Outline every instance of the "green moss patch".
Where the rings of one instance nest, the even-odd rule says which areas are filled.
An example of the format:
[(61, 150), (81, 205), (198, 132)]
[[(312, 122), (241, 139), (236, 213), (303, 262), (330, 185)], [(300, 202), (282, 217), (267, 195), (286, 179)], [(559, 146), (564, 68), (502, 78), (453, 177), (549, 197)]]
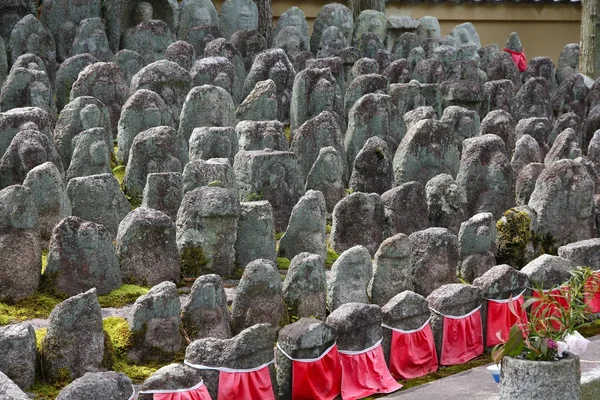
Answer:
[(532, 233), (530, 229), (531, 220), (526, 212), (510, 209), (505, 212), (503, 218), (497, 221), (497, 241), (498, 245), (497, 264), (507, 264), (519, 270), (527, 264), (526, 253), (526, 248), (532, 237)]
[(339, 256), (334, 250), (329, 247), (327, 247), (327, 253), (325, 262), (325, 266), (331, 267), (339, 257)]
[(116, 165), (112, 170), (113, 175), (116, 177), (119, 182), (122, 188), (122, 186), (126, 167), (123, 165)]
[(129, 284), (125, 284), (120, 287), (112, 291), (106, 295), (98, 296), (98, 300), (102, 308), (111, 307), (117, 308), (134, 303), (137, 298), (148, 293), (149, 289), (145, 287)]
[(290, 264), (291, 262), (288, 258), (282, 257), (277, 257), (276, 262), (277, 260), (277, 267), (280, 269), (285, 269), (285, 270), (289, 269)]
[(280, 240), (285, 233), (286, 232), (276, 232), (275, 235), (275, 240), (278, 241)]
[(65, 385), (62, 383), (56, 383), (52, 384), (48, 383), (38, 380), (34, 384), (28, 391), (34, 394), (36, 400), (54, 400)]
[(36, 318), (47, 318), (56, 305), (65, 299), (42, 293), (35, 293), (35, 294), (27, 298), (17, 302), (9, 304), (0, 302), (0, 325), (6, 325), (10, 323), (23, 321)]
[(47, 266), (47, 262), (48, 250), (43, 250), (41, 256), (41, 271), (42, 275), (44, 273)]

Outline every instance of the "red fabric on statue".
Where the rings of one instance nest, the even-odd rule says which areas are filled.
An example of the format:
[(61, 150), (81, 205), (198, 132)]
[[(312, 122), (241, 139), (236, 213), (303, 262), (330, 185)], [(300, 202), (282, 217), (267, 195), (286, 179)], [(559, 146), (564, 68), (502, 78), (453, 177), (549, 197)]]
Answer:
[(342, 374), (340, 361), (337, 346), (334, 344), (319, 357), (315, 359), (293, 359), (286, 354), (292, 361), (292, 400), (334, 400), (341, 392), (341, 380)]
[(418, 329), (407, 331), (398, 330), (385, 326), (392, 330), (392, 337), (390, 351), (390, 372), (395, 379), (408, 379), (423, 376), (438, 369), (438, 362), (432, 330), (428, 319), (425, 324)]
[[(508, 335), (513, 325), (518, 324), (522, 326), (522, 330), (526, 328), (528, 320), (526, 311), (523, 306), (524, 305), (523, 292), (511, 300), (518, 315), (515, 315), (510, 309), (509, 299), (501, 300), (488, 299), (487, 327), (486, 336), (486, 346), (492, 346), (504, 342), (508, 339)], [(498, 339), (497, 332), (500, 332), (501, 339)]]
[(140, 394), (153, 394), (153, 400), (212, 400), (210, 395), (205, 385), (201, 382), (195, 386), (191, 388), (186, 389), (168, 390), (155, 390), (141, 391)]
[(522, 72), (526, 70), (527, 68), (527, 60), (524, 52), (524, 48), (522, 52), (516, 52), (506, 48), (504, 48), (504, 51), (510, 54), (519, 71)]
[[(550, 317), (554, 316), (555, 317), (560, 318), (562, 313), (561, 309), (552, 304), (549, 304), (543, 300), (532, 303), (531, 310), (532, 315)], [(544, 293), (550, 297), (566, 310), (569, 310), (569, 302), (563, 289), (559, 287), (551, 290), (544, 290)], [(551, 323), (553, 330), (558, 331), (563, 329), (560, 322), (552, 319)], [(542, 298), (538, 290), (533, 290), (533, 298)]]
[(584, 287), (585, 293), (585, 300), (587, 304), (586, 310), (591, 313), (600, 313), (600, 272), (597, 271), (589, 278)]
[(397, 383), (391, 375), (386, 364), (381, 346), (381, 340), (373, 346), (360, 352), (346, 351), (339, 351), (339, 355), (342, 369), (342, 383), (341, 392), (343, 400), (353, 400), (362, 398), (377, 393), (390, 393), (401, 388), (401, 384)]
[(444, 316), (442, 345), (440, 361), (440, 365), (454, 365), (464, 363), (482, 354), (483, 352), (483, 342), (482, 325), (480, 311), (480, 307), (463, 316), (451, 316), (440, 314)]
[(266, 365), (259, 369), (247, 371), (233, 372), (221, 370), (219, 377), (218, 396), (217, 400), (275, 400), (268, 365)]

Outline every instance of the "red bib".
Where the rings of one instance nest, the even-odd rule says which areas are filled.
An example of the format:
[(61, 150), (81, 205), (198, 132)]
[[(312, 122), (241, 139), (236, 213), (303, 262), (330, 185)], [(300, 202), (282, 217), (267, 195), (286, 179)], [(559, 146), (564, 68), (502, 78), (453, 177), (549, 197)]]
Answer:
[[(531, 311), (532, 315), (539, 316), (552, 317), (552, 316), (560, 318), (562, 314), (562, 309), (551, 303), (541, 300), (533, 303), (531, 307)], [(562, 307), (567, 311), (569, 308), (569, 303), (565, 293), (562, 292), (565, 290), (560, 287), (550, 290), (544, 290), (544, 293), (548, 295)], [(552, 319), (551, 324), (553, 331), (559, 331), (564, 330), (560, 322)], [(533, 298), (542, 298), (538, 290), (533, 290)]]
[(292, 400), (334, 400), (341, 392), (341, 381), (342, 373), (337, 346), (334, 344), (321, 355), (317, 358), (311, 359), (295, 359), (291, 357), (278, 346), (279, 350), (292, 361)]
[[(525, 330), (528, 320), (526, 311), (523, 306), (524, 305), (523, 292), (517, 296), (512, 298), (512, 303), (518, 315), (514, 315), (510, 308), (509, 299), (503, 300), (488, 299), (487, 329), (486, 332), (486, 346), (492, 346), (505, 342), (508, 338), (508, 335), (513, 325), (518, 324)], [(497, 333), (500, 332), (501, 339), (498, 338)]]
[(585, 284), (584, 288), (585, 292), (584, 297), (587, 304), (586, 310), (591, 313), (600, 313), (600, 271), (596, 271), (588, 280)]
[(207, 390), (206, 386), (201, 382), (195, 386), (191, 388), (186, 389), (166, 390), (155, 390), (141, 391), (140, 394), (153, 394), (153, 400), (212, 400), (210, 395)]
[(401, 388), (403, 386), (395, 381), (388, 370), (383, 353), (380, 340), (374, 345), (369, 348), (362, 351), (339, 351), (342, 370), (342, 381), (341, 392), (343, 400), (353, 400), (362, 398), (377, 393), (390, 393)]
[(190, 363), (184, 360), (185, 364), (196, 369), (217, 370), (221, 373), (219, 374), (218, 395), (217, 400), (275, 400), (270, 374), (268, 367), (274, 360), (255, 368), (245, 369), (236, 369), (199, 365)]
[(390, 352), (390, 372), (395, 379), (408, 379), (423, 376), (438, 369), (438, 362), (433, 335), (428, 319), (424, 325), (416, 330), (406, 331), (383, 326), (392, 330), (392, 338)]
[(463, 316), (451, 316), (439, 314), (444, 317), (443, 326), (443, 333), (440, 365), (455, 365), (464, 363), (482, 354), (483, 352), (483, 339), (480, 307)]
[(522, 52), (517, 52), (504, 48), (504, 51), (510, 54), (519, 71), (522, 72), (526, 70), (527, 68), (527, 60), (523, 50)]

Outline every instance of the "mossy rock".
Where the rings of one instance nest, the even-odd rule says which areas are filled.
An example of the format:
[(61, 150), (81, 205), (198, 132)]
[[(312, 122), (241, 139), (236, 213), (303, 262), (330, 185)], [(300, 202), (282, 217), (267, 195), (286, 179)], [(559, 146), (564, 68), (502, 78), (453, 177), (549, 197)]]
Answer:
[(200, 247), (192, 246), (184, 248), (180, 255), (181, 263), (181, 273), (184, 278), (193, 278), (208, 273), (213, 273), (207, 267), (208, 261), (205, 256), (204, 251)]
[(497, 259), (497, 264), (507, 264), (519, 270), (527, 264), (526, 250), (533, 237), (532, 231), (530, 230), (531, 220), (526, 212), (509, 209), (504, 214), (503, 218), (497, 221), (496, 225), (497, 229), (497, 244), (498, 248)]

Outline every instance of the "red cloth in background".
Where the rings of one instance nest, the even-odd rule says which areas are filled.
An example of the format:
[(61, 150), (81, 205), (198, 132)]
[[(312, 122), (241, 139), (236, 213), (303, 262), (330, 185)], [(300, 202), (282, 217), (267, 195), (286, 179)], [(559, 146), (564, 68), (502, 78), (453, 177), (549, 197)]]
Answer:
[(210, 395), (205, 385), (204, 385), (202, 381), (199, 384), (191, 388), (186, 389), (170, 390), (153, 390), (143, 391), (139, 393), (153, 394), (153, 400), (212, 400)]
[(586, 310), (591, 313), (600, 313), (600, 271), (596, 271), (588, 280), (584, 286), (584, 290), (585, 292), (584, 296), (587, 306)]
[(527, 68), (527, 60), (524, 52), (524, 48), (522, 52), (516, 52), (506, 48), (504, 48), (504, 51), (510, 54), (519, 71), (522, 72), (526, 70)]
[(428, 320), (421, 328), (411, 331), (392, 330), (392, 338), (390, 350), (390, 372), (395, 379), (408, 379), (423, 376), (438, 369), (438, 362), (433, 334)]
[(252, 371), (232, 372), (220, 371), (218, 390), (218, 400), (275, 400), (268, 364), (260, 369)]
[[(492, 346), (505, 342), (508, 338), (509, 332), (513, 325), (518, 324), (523, 326), (522, 330), (526, 328), (528, 320), (526, 311), (523, 306), (524, 304), (523, 293), (511, 300), (518, 315), (511, 313), (509, 299), (500, 301), (496, 300), (488, 299), (487, 327), (486, 336), (486, 346)], [(497, 336), (497, 332), (501, 332), (501, 340)]]
[(343, 400), (353, 400), (362, 398), (377, 393), (390, 393), (401, 388), (403, 386), (395, 381), (388, 369), (386, 364), (381, 346), (381, 340), (376, 345), (361, 352), (357, 352), (339, 351), (342, 370), (342, 383), (341, 392)]
[(482, 354), (483, 352), (483, 342), (482, 325), (480, 312), (480, 308), (478, 308), (468, 314), (458, 317), (444, 315), (442, 346), (440, 361), (440, 365), (454, 365), (464, 363)]
[[(562, 314), (562, 310), (553, 304), (549, 304), (541, 300), (533, 303), (531, 307), (531, 311), (532, 315), (537, 316), (555, 317), (560, 318)], [(569, 302), (563, 289), (559, 287), (549, 291), (543, 291), (548, 295), (562, 307), (567, 311), (569, 307)], [(563, 329), (559, 321), (555, 320), (551, 321), (552, 329), (556, 331), (559, 331)], [(537, 290), (533, 290), (533, 298), (541, 298), (541, 293)]]
[(292, 400), (334, 400), (341, 392), (341, 387), (342, 371), (337, 346), (333, 345), (331, 348), (318, 358), (311, 361), (292, 359)]

